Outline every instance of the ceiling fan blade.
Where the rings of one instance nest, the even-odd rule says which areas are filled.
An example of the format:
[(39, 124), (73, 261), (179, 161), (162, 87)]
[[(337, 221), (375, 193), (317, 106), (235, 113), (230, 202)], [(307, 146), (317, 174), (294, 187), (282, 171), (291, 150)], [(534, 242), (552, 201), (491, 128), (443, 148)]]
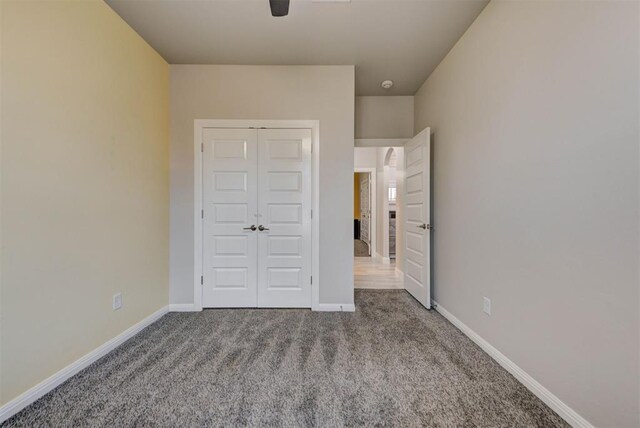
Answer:
[(288, 15), (289, 9), (289, 0), (269, 0), (272, 16), (279, 17)]

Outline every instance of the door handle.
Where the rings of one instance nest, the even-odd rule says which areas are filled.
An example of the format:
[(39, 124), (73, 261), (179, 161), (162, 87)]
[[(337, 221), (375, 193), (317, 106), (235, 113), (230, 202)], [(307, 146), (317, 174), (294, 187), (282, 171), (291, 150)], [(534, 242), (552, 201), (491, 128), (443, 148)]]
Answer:
[(421, 225), (417, 225), (417, 227), (423, 229), (427, 229), (427, 225), (425, 224), (419, 224)]
[(270, 229), (263, 226), (264, 225), (259, 225), (258, 228), (259, 231), (263, 231), (267, 230), (267, 231)]
[(257, 229), (255, 225), (250, 225), (252, 226), (243, 228), (243, 230), (248, 230), (255, 231)]

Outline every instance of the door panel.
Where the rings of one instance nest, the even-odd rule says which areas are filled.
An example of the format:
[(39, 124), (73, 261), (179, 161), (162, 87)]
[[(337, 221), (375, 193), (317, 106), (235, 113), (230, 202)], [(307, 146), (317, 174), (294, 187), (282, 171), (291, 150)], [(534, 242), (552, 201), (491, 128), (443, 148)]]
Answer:
[(370, 174), (366, 173), (361, 173), (360, 190), (360, 215), (361, 219), (360, 228), (361, 240), (367, 244), (369, 248), (369, 254), (371, 254), (370, 241), (370, 230), (371, 224), (370, 217), (371, 209), (370, 186)]
[(405, 215), (405, 242), (404, 255), (405, 261), (404, 271), (405, 275), (404, 279), (405, 289), (415, 297), (425, 308), (430, 308), (430, 274), (429, 235), (431, 231), (429, 215), (430, 211), (430, 188), (429, 184), (430, 174), (430, 129), (426, 128), (405, 145), (405, 197), (403, 202)]
[(311, 129), (259, 129), (258, 134), (258, 223), (267, 229), (257, 232), (258, 242), (258, 306), (263, 307), (311, 307)]
[(203, 295), (203, 307), (257, 307), (257, 233), (244, 228), (256, 223), (257, 201), (257, 135), (255, 130), (247, 129), (204, 129), (203, 134)]

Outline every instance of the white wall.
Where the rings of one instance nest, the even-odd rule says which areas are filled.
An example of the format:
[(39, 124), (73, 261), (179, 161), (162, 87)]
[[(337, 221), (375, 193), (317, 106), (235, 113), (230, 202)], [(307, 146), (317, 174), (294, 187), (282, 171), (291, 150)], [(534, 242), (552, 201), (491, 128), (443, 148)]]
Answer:
[[(612, 2), (492, 1), (421, 88), (415, 98), (415, 131), (431, 125), (435, 138), (434, 192), (435, 202), (435, 299), (595, 426), (608, 427), (640, 426), (638, 229), (639, 225), (639, 106), (639, 2)], [(482, 314), (482, 296), (492, 298), (492, 316)]]
[(355, 112), (355, 138), (409, 138), (413, 137), (414, 105), (414, 96), (360, 96), (356, 97)]
[[(1, 264), (0, 404), (4, 404), (168, 304), (169, 212), (169, 65), (103, 2), (33, 1), (5, 1), (0, 1), (2, 45), (1, 94), (2, 181)], [(121, 291), (124, 305), (117, 311), (112, 310), (112, 295)]]
[(205, 65), (171, 65), (171, 252), (170, 297), (171, 303), (193, 303), (193, 297), (193, 123), (194, 119), (299, 119), (320, 121), (320, 226), (320, 303), (353, 304), (353, 241), (353, 156), (355, 87), (353, 66), (227, 66)]

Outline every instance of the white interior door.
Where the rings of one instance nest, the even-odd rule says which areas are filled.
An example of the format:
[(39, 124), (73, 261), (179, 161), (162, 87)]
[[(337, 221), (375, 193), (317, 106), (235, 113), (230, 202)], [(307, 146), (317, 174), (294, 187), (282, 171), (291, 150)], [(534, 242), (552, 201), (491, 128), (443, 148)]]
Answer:
[[(361, 220), (360, 227), (360, 234), (361, 240), (365, 242), (370, 248), (370, 241), (371, 215), (370, 217), (371, 209), (370, 186), (370, 174), (366, 173), (361, 173), (360, 184), (360, 216)], [(369, 254), (371, 251), (369, 247)]]
[(259, 129), (258, 134), (258, 225), (258, 303), (260, 307), (311, 307), (311, 129)]
[(251, 229), (252, 224), (256, 228), (258, 171), (257, 162), (257, 131), (252, 129), (210, 129), (203, 130), (203, 282), (202, 297), (203, 307), (256, 307), (258, 303), (257, 296), (257, 232)]
[(403, 202), (405, 216), (404, 281), (405, 289), (415, 297), (425, 308), (430, 308), (430, 233), (431, 229), (430, 218), (430, 129), (427, 128), (405, 144), (405, 197)]

